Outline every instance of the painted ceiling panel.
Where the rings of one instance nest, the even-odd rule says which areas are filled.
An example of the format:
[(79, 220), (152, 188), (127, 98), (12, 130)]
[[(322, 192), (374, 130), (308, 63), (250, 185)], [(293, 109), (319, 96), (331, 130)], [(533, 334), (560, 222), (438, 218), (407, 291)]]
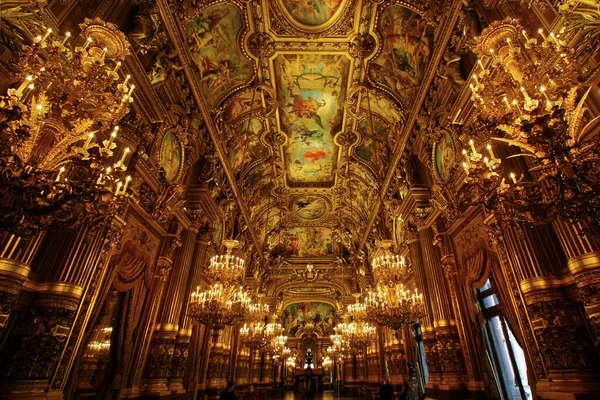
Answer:
[(385, 9), (380, 17), (379, 30), (383, 45), (378, 56), (370, 66), (370, 77), (372, 81), (388, 89), (406, 105), (410, 105), (412, 99), (423, 79), (426, 68), (433, 50), (433, 28), (420, 15), (409, 9), (398, 5), (393, 5)]
[(248, 119), (238, 125), (235, 129), (229, 136), (225, 144), (230, 165), (232, 169), (235, 173), (236, 179), (240, 178), (251, 163), (266, 157), (268, 153), (267, 149), (259, 140), (260, 135), (263, 130), (263, 125), (261, 121), (257, 119)]
[(305, 25), (314, 26), (323, 24), (331, 19), (338, 11), (342, 3), (342, 0), (288, 0), (283, 2), (285, 8), (291, 16), (293, 18), (300, 23)]
[(186, 21), (187, 39), (192, 59), (198, 69), (198, 79), (207, 99), (214, 105), (220, 101), (225, 93), (249, 80), (253, 72), (252, 64), (243, 54), (239, 45), (244, 26), (242, 14), (236, 6), (225, 4), (218, 4), (205, 8), (194, 17)]
[(382, 179), (385, 175), (391, 158), (391, 147), (388, 140), (388, 127), (376, 119), (365, 119), (359, 122), (359, 127), (362, 138), (362, 142), (355, 150), (356, 156), (367, 163), (378, 177)]
[(350, 61), (342, 55), (312, 54), (283, 54), (275, 58), (274, 67), (277, 78), (277, 94), (280, 105), (280, 130), (288, 135), (288, 143), (285, 149), (288, 183), (305, 184), (333, 181), (338, 149), (333, 140), (334, 134), (340, 128), (343, 111), (342, 106)]

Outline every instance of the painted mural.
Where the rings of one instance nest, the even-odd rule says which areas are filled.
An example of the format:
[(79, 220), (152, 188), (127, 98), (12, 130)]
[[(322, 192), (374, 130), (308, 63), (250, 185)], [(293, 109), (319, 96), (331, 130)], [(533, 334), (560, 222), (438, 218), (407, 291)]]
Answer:
[(382, 37), (383, 48), (379, 56), (370, 66), (369, 73), (372, 80), (389, 88), (396, 93), (405, 104), (410, 105), (410, 101), (423, 79), (426, 67), (433, 50), (433, 28), (418, 14), (402, 6), (393, 5), (389, 7), (382, 13), (379, 26)]
[(283, 2), (287, 10), (294, 19), (303, 24), (311, 26), (321, 25), (332, 18), (340, 7), (342, 0), (284, 0)]
[(252, 107), (253, 96), (252, 91), (246, 91), (232, 98), (232, 99), (227, 105), (223, 113), (223, 118), (227, 121), (233, 121), (237, 119), (241, 116), (252, 111), (254, 116), (258, 109), (262, 109), (262, 101), (259, 95), (254, 95), (254, 104)]
[(338, 147), (334, 144), (332, 131), (340, 127), (342, 114), (341, 103), (345, 94), (346, 78), (349, 64), (348, 59), (340, 55), (304, 55), (279, 55), (275, 61), (275, 69), (277, 73), (279, 102), (284, 105), (280, 110), (280, 130), (288, 135), (289, 140), (285, 150), (287, 160), (288, 180), (296, 183), (327, 182), (333, 180)]
[(339, 251), (338, 247), (333, 241), (331, 228), (323, 227), (295, 227), (282, 232), (280, 236), (276, 238), (270, 237), (271, 245), (274, 249), (275, 254), (285, 257), (320, 257), (333, 256), (336, 251)]
[(317, 333), (322, 336), (330, 335), (334, 334), (333, 328), (335, 324), (336, 316), (335, 310), (333, 306), (327, 303), (319, 302), (302, 302), (288, 305), (283, 312), (283, 319), (284, 335), (291, 336), (299, 335), (303, 332), (305, 324), (314, 324), (314, 328)]
[(240, 174), (248, 167), (251, 162), (258, 160), (267, 155), (267, 148), (261, 144), (259, 140), (260, 134), (263, 129), (263, 125), (261, 121), (257, 119), (252, 119), (240, 123), (230, 135), (225, 144), (228, 157), (232, 170), (236, 172), (236, 179), (240, 179)]
[(452, 169), (454, 164), (454, 149), (452, 139), (448, 133), (445, 133), (436, 144), (435, 149), (435, 161), (436, 169), (441, 178), (446, 182), (450, 181)]
[(371, 113), (379, 116), (386, 121), (391, 124), (404, 119), (404, 116), (396, 102), (388, 95), (386, 93), (379, 90), (369, 90), (369, 96), (363, 96), (361, 107), (364, 113)]
[(304, 196), (294, 200), (293, 205), (293, 209), (297, 216), (303, 219), (310, 220), (318, 219), (324, 215), (327, 210), (327, 203), (323, 198), (314, 196)]
[(252, 73), (252, 63), (244, 57), (238, 46), (238, 37), (244, 26), (240, 12), (235, 6), (224, 4), (219, 4), (207, 8), (198, 15), (186, 23), (188, 42), (193, 60), (199, 71), (199, 80), (207, 99), (213, 103), (217, 102), (223, 93), (248, 80)]
[(168, 132), (163, 139), (160, 150), (160, 165), (164, 171), (166, 180), (171, 183), (178, 175), (180, 169), (182, 158), (182, 150), (181, 145), (174, 133)]
[(376, 119), (373, 119), (372, 124), (370, 119), (360, 121), (359, 128), (362, 135), (362, 143), (356, 148), (355, 152), (358, 157), (371, 165), (373, 169), (378, 176), (383, 178), (386, 174), (391, 155), (390, 147), (388, 143), (388, 131), (385, 125)]

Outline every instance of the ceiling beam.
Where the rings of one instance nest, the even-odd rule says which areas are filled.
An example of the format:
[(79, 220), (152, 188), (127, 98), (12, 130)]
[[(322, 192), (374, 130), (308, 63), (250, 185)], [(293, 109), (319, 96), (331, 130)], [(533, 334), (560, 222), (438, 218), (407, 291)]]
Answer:
[(178, 27), (178, 22), (174, 19), (172, 11), (173, 7), (169, 4), (167, 0), (158, 0), (157, 3), (168, 35), (171, 41), (175, 46), (184, 67), (184, 72), (206, 126), (220, 162), (227, 177), (239, 208), (243, 217), (261, 262), (264, 262), (261, 246), (248, 213), (235, 179), (228, 166), (220, 141), (218, 140), (219, 132), (212, 117), (208, 111), (196, 79), (192, 64), (191, 60), (188, 58), (187, 45), (184, 41)]
[(358, 250), (362, 249), (368, 239), (373, 225), (390, 185), (393, 180), (401, 158), (403, 154), (423, 104), (430, 89), (438, 67), (445, 52), (448, 43), (453, 33), (459, 15), (459, 11), (462, 6), (461, 0), (453, 0), (452, 3), (444, 13), (448, 16), (438, 28), (442, 30), (437, 41), (432, 58), (429, 64), (422, 84), (420, 88), (417, 92), (417, 97), (413, 107), (401, 134), (401, 138), (394, 153), (393, 159), (379, 192), (380, 196), (375, 203), (367, 223), (364, 234), (359, 243)]

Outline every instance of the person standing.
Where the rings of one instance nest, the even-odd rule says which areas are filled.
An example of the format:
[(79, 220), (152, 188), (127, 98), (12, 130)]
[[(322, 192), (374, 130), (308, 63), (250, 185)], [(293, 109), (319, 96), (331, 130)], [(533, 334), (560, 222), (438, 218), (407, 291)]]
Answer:
[(245, 399), (248, 400), (261, 400), (261, 398), (258, 392), (254, 390), (254, 386), (252, 385), (250, 385), (246, 394)]
[(383, 400), (394, 400), (394, 391), (389, 379), (386, 379), (384, 383), (380, 386), (380, 399)]
[(314, 399), (314, 395), (316, 391), (316, 383), (314, 378), (313, 373), (311, 368), (308, 368), (305, 373), (306, 385), (306, 392), (307, 396), (306, 399), (308, 400), (312, 400)]
[(231, 381), (227, 383), (227, 387), (226, 388), (221, 394), (219, 398), (219, 400), (238, 400), (237, 394), (235, 392), (235, 386), (234, 382)]

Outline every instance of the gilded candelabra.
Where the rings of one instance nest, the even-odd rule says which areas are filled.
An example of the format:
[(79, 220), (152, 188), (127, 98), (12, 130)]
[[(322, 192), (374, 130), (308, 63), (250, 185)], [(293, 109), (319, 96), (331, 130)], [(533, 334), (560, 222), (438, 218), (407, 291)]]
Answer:
[[(329, 356), (333, 359), (343, 359), (345, 356), (347, 351), (346, 346), (344, 339), (341, 334), (336, 334), (330, 336), (333, 345), (327, 347), (326, 351)], [(338, 327), (335, 331), (341, 331)]]
[[(515, 19), (507, 19), (492, 24), (482, 32), (476, 51), (479, 59), (472, 75), (470, 86), (476, 114), (492, 129), (502, 134), (491, 139), (518, 147), (527, 167), (522, 172), (508, 171), (488, 144), (485, 154), (479, 153), (472, 140), (469, 150), (463, 150), (465, 159), (463, 165), (467, 174), (466, 182), (471, 192), (473, 203), (483, 204), (506, 220), (536, 223), (547, 223), (558, 217), (574, 222), (584, 222), (597, 235), (600, 221), (600, 170), (597, 166), (600, 158), (600, 142), (588, 128), (594, 121), (584, 124), (586, 110), (584, 104), (589, 91), (582, 93), (584, 83), (577, 81), (581, 67), (558, 33), (546, 33), (541, 28), (533, 38)], [(474, 138), (476, 142), (481, 142), (480, 138)]]
[(129, 45), (124, 35), (112, 24), (98, 20), (86, 20), (82, 25), (79, 41), (67, 32), (61, 39), (50, 28), (21, 53), (17, 65), (19, 86), (7, 90), (7, 95), (0, 98), (0, 128), (3, 132), (0, 142), (0, 228), (24, 235), (55, 227), (71, 227), (84, 222), (96, 225), (111, 218), (125, 202), (131, 177), (126, 173), (130, 150), (126, 145), (118, 146), (118, 126), (113, 125), (129, 112), (134, 85), (129, 83), (130, 76), (120, 78), (119, 69), (124, 59), (129, 53)]
[(341, 323), (337, 325), (340, 334), (347, 345), (348, 351), (353, 352), (361, 351), (364, 349), (374, 341), (376, 336), (376, 328), (367, 321), (360, 321), (350, 320), (350, 321)]
[(287, 340), (287, 336), (283, 335), (275, 335), (271, 340), (269, 347), (269, 351), (274, 361), (278, 361), (287, 357), (291, 354), (291, 350), (286, 345)]

